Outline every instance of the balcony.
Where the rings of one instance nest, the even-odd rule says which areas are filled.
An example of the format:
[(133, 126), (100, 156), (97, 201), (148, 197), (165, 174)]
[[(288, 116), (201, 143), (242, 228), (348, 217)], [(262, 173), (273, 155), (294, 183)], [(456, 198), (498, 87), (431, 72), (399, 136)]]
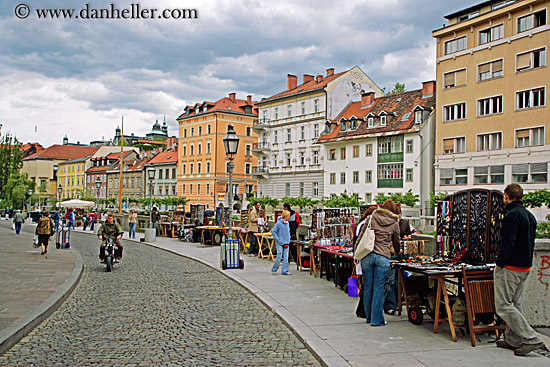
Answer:
[(393, 153), (388, 153), (378, 154), (378, 163), (401, 162), (403, 162), (403, 156), (404, 158), (403, 152), (395, 152)]
[(263, 119), (255, 119), (253, 123), (253, 130), (264, 130), (270, 123), (270, 121), (262, 118)]
[(252, 146), (252, 151), (255, 153), (265, 154), (265, 152), (270, 150), (270, 144), (267, 142), (261, 142), (257, 143), (253, 143)]
[(378, 183), (377, 187), (380, 188), (403, 188), (403, 179), (378, 179)]
[(267, 167), (259, 166), (256, 166), (252, 167), (252, 175), (265, 175), (269, 173), (269, 168)]

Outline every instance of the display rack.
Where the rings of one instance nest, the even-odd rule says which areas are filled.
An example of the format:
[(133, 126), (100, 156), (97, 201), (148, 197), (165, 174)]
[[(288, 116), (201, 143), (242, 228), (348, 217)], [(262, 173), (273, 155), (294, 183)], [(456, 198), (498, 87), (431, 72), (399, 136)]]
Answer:
[(355, 224), (355, 216), (356, 208), (332, 208), (328, 209), (315, 209), (312, 215), (311, 235), (317, 239), (317, 241), (325, 245), (340, 245), (347, 246), (351, 244), (354, 236)]

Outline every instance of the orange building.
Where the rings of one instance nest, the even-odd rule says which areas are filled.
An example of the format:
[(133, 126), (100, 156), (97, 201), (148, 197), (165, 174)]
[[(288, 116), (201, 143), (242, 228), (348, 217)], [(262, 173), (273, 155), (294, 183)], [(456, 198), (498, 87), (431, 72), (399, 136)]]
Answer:
[(252, 146), (257, 140), (257, 136), (252, 129), (253, 124), (258, 116), (258, 110), (251, 96), (247, 96), (247, 100), (237, 99), (235, 93), (230, 93), (229, 97), (225, 97), (215, 102), (205, 102), (186, 107), (183, 114), (177, 118), (179, 125), (178, 160), (178, 196), (184, 196), (190, 200), (188, 204), (204, 204), (209, 209), (213, 209), (222, 201), (227, 189), (229, 178), (223, 139), (227, 132), (227, 126), (232, 124), (240, 140), (237, 154), (234, 160), (233, 185), (233, 193), (241, 199), (244, 194), (256, 190), (256, 181), (252, 175), (252, 167), (256, 165), (257, 159), (252, 153)]

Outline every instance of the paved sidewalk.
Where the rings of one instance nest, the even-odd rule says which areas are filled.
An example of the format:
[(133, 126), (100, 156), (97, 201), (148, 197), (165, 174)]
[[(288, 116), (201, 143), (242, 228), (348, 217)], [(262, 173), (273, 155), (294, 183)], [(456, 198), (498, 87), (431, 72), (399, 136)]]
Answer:
[[(433, 323), (428, 320), (418, 327), (409, 323), (406, 316), (386, 316), (389, 325), (382, 327), (372, 327), (354, 315), (358, 300), (348, 296), (331, 282), (310, 276), (308, 272), (299, 272), (295, 270), (295, 264), (291, 264), (292, 276), (271, 275), (272, 262), (256, 258), (244, 257), (245, 269), (221, 271), (220, 266), (220, 246), (211, 247), (198, 244), (181, 242), (176, 239), (160, 237), (152, 245), (199, 261), (213, 267), (213, 271), (219, 271), (238, 282), (255, 295), (279, 315), (327, 366), (386, 366), (395, 365), (444, 367), (449, 366), (476, 366), (481, 365), (505, 367), (525, 363), (532, 367), (548, 366), (549, 359), (534, 352), (525, 357), (515, 357), (511, 351), (498, 348), (484, 335), (479, 335), (476, 347), (471, 348), (469, 336), (458, 334), (458, 342), (452, 342), (448, 325), (441, 324), (439, 334), (432, 333)], [(131, 245), (127, 245), (124, 251), (131, 251)], [(549, 346), (550, 338), (542, 336)]]

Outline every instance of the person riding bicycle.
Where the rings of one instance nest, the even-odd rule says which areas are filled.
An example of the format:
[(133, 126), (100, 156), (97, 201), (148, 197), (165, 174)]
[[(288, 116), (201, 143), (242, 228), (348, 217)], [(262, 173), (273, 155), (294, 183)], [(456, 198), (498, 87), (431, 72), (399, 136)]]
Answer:
[(122, 236), (123, 232), (121, 227), (118, 223), (114, 221), (114, 217), (112, 213), (108, 213), (107, 217), (107, 221), (102, 224), (98, 231), (98, 237), (102, 242), (100, 248), (99, 259), (104, 262), (105, 256), (105, 251), (106, 241), (108, 237), (113, 238), (114, 242), (118, 249), (115, 255), (116, 259), (119, 260), (122, 258), (123, 247), (119, 240)]

